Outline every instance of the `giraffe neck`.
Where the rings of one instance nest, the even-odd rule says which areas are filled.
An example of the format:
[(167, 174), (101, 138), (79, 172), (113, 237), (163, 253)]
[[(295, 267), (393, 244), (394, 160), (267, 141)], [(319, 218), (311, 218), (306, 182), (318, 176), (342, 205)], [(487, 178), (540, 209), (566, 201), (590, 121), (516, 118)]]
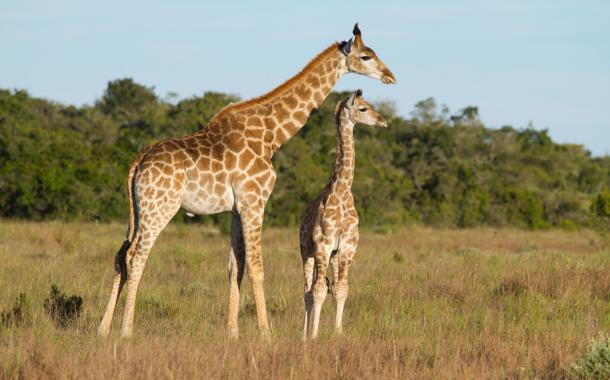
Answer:
[(333, 188), (335, 192), (344, 192), (350, 190), (352, 185), (355, 165), (355, 154), (353, 132), (354, 123), (349, 118), (346, 111), (342, 111), (341, 121), (337, 126), (337, 132), (338, 136), (337, 140), (336, 159), (335, 166), (331, 180), (335, 185)]
[(274, 137), (265, 142), (271, 156), (289, 139), (297, 133), (306, 123), (312, 112), (318, 108), (331, 91), (341, 77), (348, 72), (346, 56), (338, 49), (337, 52), (323, 62), (297, 85), (278, 98), (271, 106), (273, 110), (270, 116), (274, 118), (267, 118), (265, 122), (267, 128), (273, 128)]

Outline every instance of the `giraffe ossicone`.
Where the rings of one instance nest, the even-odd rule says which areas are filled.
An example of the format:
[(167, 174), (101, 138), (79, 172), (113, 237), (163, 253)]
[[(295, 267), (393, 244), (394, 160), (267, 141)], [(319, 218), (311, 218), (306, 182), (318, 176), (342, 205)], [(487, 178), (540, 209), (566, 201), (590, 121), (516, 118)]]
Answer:
[(379, 127), (388, 127), (385, 119), (374, 110), (362, 97), (362, 91), (359, 90), (338, 103), (335, 113), (335, 121), (338, 133), (335, 166), (328, 183), (318, 197), (308, 205), (300, 229), (300, 249), (303, 262), (305, 310), (303, 340), (307, 339), (311, 323), (311, 338), (317, 338), (322, 305), (326, 297), (327, 287), (326, 271), (330, 262), (333, 275), (333, 282), (331, 286), (331, 293), (336, 305), (335, 326), (336, 333), (341, 333), (343, 309), (348, 292), (348, 273), (356, 252), (359, 238), (358, 219), (351, 190), (355, 165), (355, 152), (353, 130), (355, 124), (375, 125)]
[(106, 310), (98, 330), (98, 336), (107, 337), (118, 298), (125, 283), (127, 287), (126, 304), (121, 329), (121, 337), (132, 336), (135, 301), (138, 286), (148, 256), (157, 237), (180, 208), (193, 215), (212, 214), (225, 211), (232, 212), (231, 239), (228, 268), (230, 287), (230, 295), (227, 327), (230, 335), (237, 338), (237, 323), (239, 291), (246, 262), (254, 291), (260, 335), (268, 337), (269, 333), (263, 287), (264, 278), (260, 238), (264, 209), (275, 182), (276, 174), (270, 161), (277, 149), (302, 128), (310, 115), (324, 100), (342, 75), (352, 72), (378, 79), (386, 83), (396, 83), (392, 73), (370, 48), (365, 46), (356, 24), (353, 38), (346, 42), (333, 44), (318, 55), (295, 76), (265, 95), (225, 107), (208, 124), (203, 130), (192, 135), (159, 142), (148, 147), (131, 163), (127, 178), (127, 189), (130, 211), (130, 220), (126, 238), (115, 258), (115, 272), (113, 286)]

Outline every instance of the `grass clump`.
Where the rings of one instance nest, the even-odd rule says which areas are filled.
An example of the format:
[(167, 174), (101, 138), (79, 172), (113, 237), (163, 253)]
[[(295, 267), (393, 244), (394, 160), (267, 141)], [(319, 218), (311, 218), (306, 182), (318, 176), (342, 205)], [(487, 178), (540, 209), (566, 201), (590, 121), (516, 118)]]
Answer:
[(144, 312), (144, 311), (153, 315), (160, 318), (170, 319), (176, 316), (179, 312), (179, 308), (171, 304), (161, 297), (156, 295), (152, 295), (152, 296), (139, 305), (136, 305), (136, 311)]
[(456, 255), (478, 255), (481, 253), (479, 249), (472, 247), (459, 247), (455, 252)]
[(180, 292), (181, 297), (182, 296), (190, 296), (196, 293), (200, 292), (206, 294), (212, 293), (212, 289), (211, 289), (206, 285), (208, 284), (202, 283), (197, 281), (190, 284), (186, 287), (183, 287)]
[(30, 304), (27, 298), (26, 293), (21, 293), (16, 299), (15, 304), (11, 310), (7, 311), (3, 311), (0, 315), (0, 320), (3, 326), (7, 326), (21, 324), (29, 320), (30, 314)]
[(584, 379), (606, 379), (610, 378), (610, 336), (606, 336), (601, 333), (599, 339), (592, 339), (588, 345), (586, 351), (578, 361), (571, 365), (570, 372), (573, 378)]
[(64, 293), (60, 292), (56, 284), (52, 284), (48, 299), (46, 297), (44, 303), (44, 308), (54, 321), (58, 322), (63, 325), (64, 325), (71, 321), (76, 319), (80, 314), (82, 309), (83, 301), (82, 297), (74, 295), (68, 297)]

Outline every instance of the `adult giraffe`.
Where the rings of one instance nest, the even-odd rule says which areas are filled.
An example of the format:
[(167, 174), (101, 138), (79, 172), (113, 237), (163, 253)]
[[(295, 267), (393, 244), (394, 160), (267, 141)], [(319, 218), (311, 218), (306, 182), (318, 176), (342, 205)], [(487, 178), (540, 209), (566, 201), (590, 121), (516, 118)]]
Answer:
[(392, 73), (370, 48), (364, 45), (357, 23), (350, 41), (331, 45), (316, 57), (295, 76), (265, 95), (225, 107), (208, 124), (203, 130), (192, 135), (159, 142), (148, 147), (131, 163), (127, 178), (127, 188), (130, 210), (130, 221), (125, 241), (116, 256), (114, 281), (106, 311), (98, 330), (98, 335), (104, 337), (108, 335), (117, 300), (123, 286), (127, 282), (126, 304), (121, 329), (121, 337), (131, 337), (133, 329), (133, 318), (137, 288), (149, 253), (158, 235), (181, 207), (189, 214), (211, 214), (227, 211), (232, 212), (231, 241), (228, 269), (230, 284), (230, 295), (227, 327), (230, 335), (236, 338), (238, 333), (237, 322), (239, 291), (246, 261), (256, 301), (259, 332), (264, 337), (269, 336), (263, 287), (263, 269), (260, 239), (264, 208), (275, 182), (276, 175), (271, 162), (272, 155), (306, 123), (310, 114), (322, 103), (342, 75), (352, 72), (380, 79), (386, 84), (396, 82)]

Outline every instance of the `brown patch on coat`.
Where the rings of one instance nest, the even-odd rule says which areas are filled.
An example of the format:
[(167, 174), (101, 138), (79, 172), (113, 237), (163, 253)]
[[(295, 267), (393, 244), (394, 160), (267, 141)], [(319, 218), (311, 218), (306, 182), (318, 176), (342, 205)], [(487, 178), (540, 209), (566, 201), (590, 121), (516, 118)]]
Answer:
[(245, 150), (247, 151), (243, 152), (239, 158), (239, 169), (241, 170), (245, 170), (253, 159), (255, 157), (250, 150)]
[(294, 136), (300, 129), (300, 128), (296, 126), (293, 122), (288, 122), (283, 126), (289, 135), (290, 136)]
[(274, 103), (275, 114), (274, 114), (279, 124), (283, 123), (283, 121), (290, 117), (290, 112), (284, 108), (282, 104), (280, 103), (276, 103), (275, 105)]
[(297, 120), (300, 124), (304, 125), (307, 121), (308, 120), (308, 116), (303, 112), (302, 111), (298, 111), (293, 114), (293, 118)]
[(225, 168), (230, 171), (236, 168), (237, 164), (237, 156), (232, 153), (228, 152), (225, 155)]
[(290, 96), (286, 96), (283, 100), (289, 109), (293, 109), (296, 108), (298, 104), (298, 100), (296, 99), (294, 95), (288, 95)]
[(248, 140), (248, 147), (257, 155), (261, 156), (263, 153), (263, 149), (262, 142), (260, 141), (256, 141)]
[(257, 157), (254, 162), (251, 166), (247, 173), (249, 176), (253, 176), (261, 172), (266, 170), (269, 166), (259, 157)]

